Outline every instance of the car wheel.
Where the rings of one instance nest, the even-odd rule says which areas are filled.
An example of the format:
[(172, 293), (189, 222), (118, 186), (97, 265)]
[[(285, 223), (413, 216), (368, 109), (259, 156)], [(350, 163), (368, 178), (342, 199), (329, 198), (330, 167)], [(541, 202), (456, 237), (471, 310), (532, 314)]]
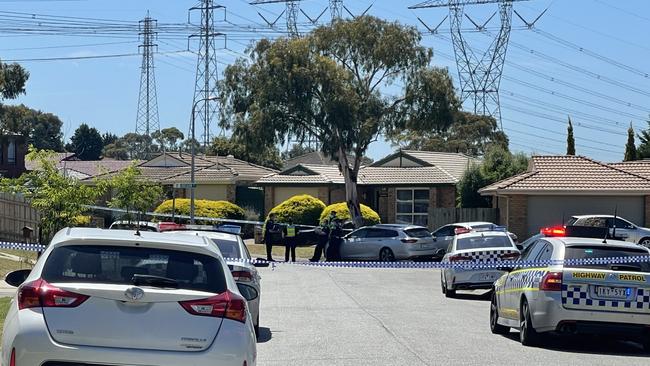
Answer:
[(392, 262), (396, 259), (395, 258), (393, 251), (389, 248), (384, 248), (380, 249), (379, 257), (379, 261), (382, 262)]
[(441, 276), (440, 280), (442, 293), (445, 294), (446, 292), (446, 287), (444, 281), (444, 274), (441, 273)]
[(532, 324), (529, 306), (527, 300), (524, 299), (521, 304), (520, 319), (520, 340), (522, 345), (527, 346), (535, 346), (538, 342), (538, 335), (534, 328)]
[(256, 321), (254, 325), (254, 329), (256, 337), (257, 338), (259, 338), (260, 333), (259, 322), (259, 314), (256, 319)]
[(643, 246), (647, 248), (650, 248), (650, 238), (646, 237), (647, 238), (644, 238), (639, 241), (639, 245)]
[(496, 292), (493, 291), (490, 308), (490, 329), (493, 334), (498, 334), (502, 335), (510, 333), (510, 327), (505, 326), (498, 324), (497, 320), (499, 316), (498, 313), (498, 309), (496, 296)]
[(445, 282), (443, 290), (445, 297), (449, 298), (453, 298), (456, 297), (456, 291), (457, 290), (451, 289), (448, 287), (446, 282)]

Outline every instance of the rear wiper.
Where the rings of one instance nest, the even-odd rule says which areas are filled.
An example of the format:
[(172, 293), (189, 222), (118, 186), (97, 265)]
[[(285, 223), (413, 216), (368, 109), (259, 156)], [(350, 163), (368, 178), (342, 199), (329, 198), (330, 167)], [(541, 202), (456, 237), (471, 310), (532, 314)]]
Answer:
[(149, 275), (135, 274), (132, 278), (133, 285), (138, 286), (146, 285), (148, 286), (164, 288), (179, 288), (179, 283), (175, 280), (170, 278), (158, 276)]

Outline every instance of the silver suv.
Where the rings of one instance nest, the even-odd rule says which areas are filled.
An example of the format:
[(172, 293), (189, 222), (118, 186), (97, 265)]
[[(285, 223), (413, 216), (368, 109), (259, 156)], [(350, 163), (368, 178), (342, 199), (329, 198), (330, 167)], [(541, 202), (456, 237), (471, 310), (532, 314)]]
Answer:
[(594, 227), (609, 228), (612, 236), (628, 242), (639, 244), (650, 249), (650, 229), (638, 226), (623, 218), (610, 215), (582, 215), (580, 216), (574, 216), (567, 222), (566, 226), (581, 226)]

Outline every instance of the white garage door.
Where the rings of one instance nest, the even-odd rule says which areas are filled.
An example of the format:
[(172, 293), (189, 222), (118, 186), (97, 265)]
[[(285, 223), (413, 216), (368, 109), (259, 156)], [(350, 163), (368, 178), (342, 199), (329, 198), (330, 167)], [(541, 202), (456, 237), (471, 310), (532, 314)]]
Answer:
[(619, 216), (628, 220), (640, 226), (644, 226), (644, 197), (634, 197), (590, 196), (532, 196), (528, 198), (528, 230), (530, 235), (537, 234), (542, 227), (564, 224), (572, 215), (600, 214), (606, 214), (613, 215), (616, 211)]

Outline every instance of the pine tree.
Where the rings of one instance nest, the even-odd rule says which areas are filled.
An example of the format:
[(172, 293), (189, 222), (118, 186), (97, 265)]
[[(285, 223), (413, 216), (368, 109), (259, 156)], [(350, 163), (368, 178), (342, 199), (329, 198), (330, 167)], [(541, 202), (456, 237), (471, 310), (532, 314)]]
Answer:
[(647, 121), (649, 129), (641, 131), (641, 132), (638, 136), (640, 140), (640, 144), (637, 150), (637, 158), (638, 160), (650, 158), (650, 120)]
[(626, 145), (624, 161), (634, 161), (638, 159), (637, 149), (635, 143), (635, 135), (632, 123), (630, 123), (630, 126), (628, 130), (628, 139)]
[(572, 123), (570, 117), (569, 118), (568, 122), (567, 135), (567, 151), (566, 155), (575, 155), (576, 153), (575, 146), (575, 142)]

